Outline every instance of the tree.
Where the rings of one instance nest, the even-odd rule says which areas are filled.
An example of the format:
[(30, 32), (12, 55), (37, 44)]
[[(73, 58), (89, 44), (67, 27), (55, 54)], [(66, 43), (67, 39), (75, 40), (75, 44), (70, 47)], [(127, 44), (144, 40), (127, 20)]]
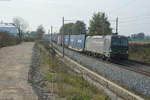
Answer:
[(72, 34), (86, 34), (86, 27), (85, 23), (81, 21), (78, 21), (73, 25), (72, 30)]
[(45, 30), (43, 26), (44, 25), (39, 25), (36, 31), (35, 38), (35, 39), (39, 40), (42, 39), (45, 32)]
[(137, 36), (138, 40), (144, 40), (145, 38), (145, 34), (143, 33), (138, 33)]
[(148, 34), (146, 37), (146, 40), (150, 40), (150, 36)]
[(30, 33), (30, 37), (34, 38), (36, 34), (36, 31), (31, 31)]
[[(67, 23), (69, 24), (65, 24), (64, 27), (64, 32), (65, 35), (72, 34), (72, 28), (74, 24), (75, 23)], [(63, 25), (60, 30), (60, 34), (62, 34), (63, 32)]]
[(95, 13), (93, 16), (92, 20), (90, 20), (90, 26), (88, 32), (88, 34), (95, 35), (93, 34), (105, 35), (113, 33), (112, 32), (112, 28), (110, 26), (110, 22), (109, 22), (107, 17), (106, 17), (105, 13), (97, 12), (99, 13)]
[(23, 33), (25, 33), (27, 28), (28, 28), (29, 25), (23, 18), (19, 17), (15, 17), (14, 19), (13, 17), (13, 24), (17, 27), (19, 32), (18, 35), (20, 39), (21, 41), (23, 37)]
[(132, 34), (131, 37), (132, 40), (144, 40), (145, 38), (145, 34), (143, 33), (140, 33), (136, 34)]

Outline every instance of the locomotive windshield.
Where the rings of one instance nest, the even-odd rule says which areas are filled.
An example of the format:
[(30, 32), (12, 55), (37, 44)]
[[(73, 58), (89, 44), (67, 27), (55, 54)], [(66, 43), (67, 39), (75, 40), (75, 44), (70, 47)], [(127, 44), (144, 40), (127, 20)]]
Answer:
[(127, 47), (128, 45), (128, 39), (124, 37), (112, 37), (112, 46), (123, 46)]

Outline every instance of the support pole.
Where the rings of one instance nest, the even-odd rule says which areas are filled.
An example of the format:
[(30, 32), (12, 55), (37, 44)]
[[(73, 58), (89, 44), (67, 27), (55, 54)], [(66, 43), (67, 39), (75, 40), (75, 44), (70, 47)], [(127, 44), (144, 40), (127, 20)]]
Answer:
[(103, 19), (103, 35), (105, 35), (105, 19)]
[(118, 20), (119, 20), (117, 16), (116, 21), (116, 34), (118, 34)]
[(52, 41), (51, 40), (52, 38), (50, 32), (50, 28), (48, 31), (48, 40), (50, 43), (50, 45)]
[(51, 45), (53, 49), (52, 37), (53, 31), (53, 26), (51, 26)]
[(62, 38), (63, 50), (63, 58), (64, 56), (64, 16), (62, 20), (63, 25), (63, 29)]

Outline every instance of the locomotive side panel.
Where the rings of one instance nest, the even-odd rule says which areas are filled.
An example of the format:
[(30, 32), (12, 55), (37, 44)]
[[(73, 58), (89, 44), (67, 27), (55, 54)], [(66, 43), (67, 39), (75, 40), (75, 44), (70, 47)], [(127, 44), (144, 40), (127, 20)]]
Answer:
[(103, 54), (104, 50), (104, 38), (101, 36), (88, 36), (86, 40), (85, 47), (85, 51), (87, 51), (99, 54)]
[(109, 35), (107, 36), (105, 36), (104, 39), (104, 50), (103, 55), (104, 53), (105, 57), (110, 58), (111, 48), (111, 36)]

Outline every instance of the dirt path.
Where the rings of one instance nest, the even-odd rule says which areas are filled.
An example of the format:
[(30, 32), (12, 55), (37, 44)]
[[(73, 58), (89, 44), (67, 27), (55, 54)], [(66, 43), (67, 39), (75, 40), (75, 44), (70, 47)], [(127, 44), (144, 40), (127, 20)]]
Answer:
[(28, 72), (30, 67), (32, 55), (32, 50), (34, 43), (23, 43), (23, 44), (16, 46), (8, 47), (0, 49), (0, 100), (38, 100), (37, 96), (36, 95), (32, 89), (32, 88), (28, 82)]

